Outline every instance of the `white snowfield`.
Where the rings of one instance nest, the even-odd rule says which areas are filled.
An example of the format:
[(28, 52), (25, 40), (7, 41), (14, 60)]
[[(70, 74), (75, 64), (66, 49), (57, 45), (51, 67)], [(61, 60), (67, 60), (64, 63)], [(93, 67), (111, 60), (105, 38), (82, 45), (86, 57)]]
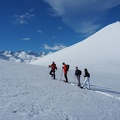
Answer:
[[(27, 64), (23, 64), (5, 61), (0, 59), (0, 120), (119, 120), (120, 118), (120, 51), (120, 22), (117, 22), (104, 28), (92, 36), (82, 42), (76, 44), (72, 46), (52, 54), (44, 57), (34, 62), (35, 65)], [(82, 70), (81, 81), (82, 84), (84, 80), (83, 75), (84, 74), (83, 70), (86, 66), (91, 75), (91, 86), (90, 86), (92, 90), (82, 89), (74, 85), (61, 81), (59, 80), (64, 78), (62, 71), (62, 63), (63, 61), (70, 64), (70, 69), (68, 73), (68, 78), (70, 83), (77, 84), (77, 81), (74, 75), (75, 66), (77, 66)], [(56, 76), (57, 80), (52, 80), (49, 74), (49, 70), (48, 65), (54, 60), (57, 64), (58, 68), (56, 72)]]
[[(58, 80), (52, 80), (48, 73), (48, 67), (43, 67), (41, 66), (24, 64), (8, 62), (6, 61), (0, 60), (0, 120), (119, 120), (120, 116), (120, 86), (119, 88), (120, 82), (120, 72), (115, 69), (108, 69), (106, 73), (104, 70), (104, 66), (98, 70), (92, 72), (91, 79), (91, 89), (97, 90), (96, 91), (81, 89), (76, 86), (71, 85), (63, 82), (59, 80), (65, 78), (62, 76), (61, 78), (61, 71), (60, 67), (56, 72), (56, 76)], [(70, 70), (68, 74), (69, 82), (76, 84), (78, 83), (74, 76), (74, 70)], [(83, 83), (83, 76), (81, 76), (81, 83)]]

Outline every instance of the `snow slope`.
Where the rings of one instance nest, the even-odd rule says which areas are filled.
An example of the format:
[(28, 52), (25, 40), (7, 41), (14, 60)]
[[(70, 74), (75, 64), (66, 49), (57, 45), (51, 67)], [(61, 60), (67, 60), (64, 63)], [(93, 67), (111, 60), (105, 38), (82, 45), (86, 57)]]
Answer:
[(46, 65), (47, 65), (53, 61), (55, 61), (58, 66), (60, 67), (62, 63), (63, 62), (68, 63), (70, 64), (72, 69), (74, 69), (76, 65), (77, 66), (81, 67), (82, 69), (85, 67), (89, 68), (89, 70), (92, 66), (96, 66), (96, 68), (98, 68), (104, 65), (110, 65), (115, 63), (113, 62), (117, 62), (120, 66), (120, 29), (120, 22), (116, 22), (107, 26), (96, 33), (89, 37), (83, 41), (73, 45), (69, 47), (54, 53), (44, 57), (44, 58), (33, 61), (31, 64)]
[[(0, 60), (0, 120), (119, 120), (120, 116), (120, 108), (119, 110), (120, 102), (120, 87), (119, 89), (120, 81), (119, 79), (120, 77), (119, 71), (114, 72), (116, 71), (109, 69), (108, 70), (107, 74), (104, 70), (104, 65), (102, 70), (102, 72), (95, 71), (91, 78), (91, 88), (97, 91), (81, 89), (76, 86), (70, 85), (70, 84), (59, 81), (60, 78), (64, 79), (61, 76), (61, 71), (60, 67), (56, 72), (56, 76), (58, 80), (54, 80), (51, 79), (48, 73), (48, 67), (39, 66), (35, 65), (23, 64), (11, 62)], [(74, 76), (74, 71), (70, 70), (68, 74), (69, 82), (76, 84), (78, 83)], [(83, 82), (83, 78), (81, 75), (81, 83)]]
[[(120, 47), (120, 23), (117, 22), (104, 28), (84, 41), (42, 58), (33, 63), (37, 65), (29, 64), (24, 64), (16, 63), (5, 61), (0, 59), (0, 120), (120, 120), (120, 108), (119, 110), (120, 103), (120, 67), (120, 53), (119, 55)], [(70, 64), (70, 69), (68, 73), (68, 78), (70, 83), (78, 84), (74, 74), (74, 70), (76, 65), (82, 70), (81, 83), (84, 81), (83, 76), (83, 70), (86, 66), (91, 75), (91, 90), (81, 89), (76, 86), (60, 81), (60, 79), (64, 79), (63, 72), (62, 74), (61, 64), (63, 61)], [(56, 76), (57, 80), (52, 80), (49, 74), (49, 70), (48, 65), (53, 61), (57, 62), (58, 69), (56, 72)]]

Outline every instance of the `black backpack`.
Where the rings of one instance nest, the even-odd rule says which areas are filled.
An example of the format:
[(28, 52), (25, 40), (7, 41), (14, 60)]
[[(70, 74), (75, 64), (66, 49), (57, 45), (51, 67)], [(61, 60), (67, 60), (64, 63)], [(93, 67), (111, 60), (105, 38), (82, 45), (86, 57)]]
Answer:
[(82, 74), (81, 70), (78, 70), (78, 75), (81, 75)]
[(66, 65), (67, 71), (69, 71), (70, 64), (69, 66), (68, 64)]
[(75, 73), (75, 75), (81, 75), (82, 73), (82, 71), (80, 70), (76, 70)]

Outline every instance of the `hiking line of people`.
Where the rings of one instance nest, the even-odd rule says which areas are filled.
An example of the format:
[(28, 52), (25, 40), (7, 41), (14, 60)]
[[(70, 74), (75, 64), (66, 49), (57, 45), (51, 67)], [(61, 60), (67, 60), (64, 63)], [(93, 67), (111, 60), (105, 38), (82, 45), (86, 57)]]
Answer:
[[(76, 85), (81, 87), (79, 88), (86, 88), (90, 90), (90, 74), (86, 68), (84, 69), (84, 73), (83, 77), (84, 75), (84, 80), (83, 85), (81, 85), (80, 80), (81, 74), (82, 76), (82, 71), (77, 68), (79, 67), (76, 67), (75, 71), (75, 75), (77, 79), (78, 83), (78, 85)], [(68, 81), (68, 79), (67, 74), (69, 69), (69, 65), (68, 65), (63, 62), (62, 65), (63, 65), (61, 75), (62, 78), (62, 73), (63, 71), (65, 80), (63, 80), (66, 84)], [(50, 67), (48, 68), (52, 68), (51, 69), (49, 73), (53, 79), (56, 79), (55, 73), (57, 69), (57, 67), (55, 63), (56, 62), (52, 62), (52, 64), (48, 66)]]

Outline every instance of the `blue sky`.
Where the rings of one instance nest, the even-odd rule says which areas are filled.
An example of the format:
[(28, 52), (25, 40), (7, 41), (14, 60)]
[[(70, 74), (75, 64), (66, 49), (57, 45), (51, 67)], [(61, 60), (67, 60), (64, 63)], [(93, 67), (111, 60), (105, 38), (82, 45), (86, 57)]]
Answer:
[(45, 51), (56, 51), (81, 41), (88, 37), (102, 28), (107, 25), (113, 23), (117, 21), (120, 21), (120, 0), (1, 0), (0, 3), (0, 50), (10, 50), (14, 51), (21, 50), (27, 51), (30, 50), (38, 52)]

